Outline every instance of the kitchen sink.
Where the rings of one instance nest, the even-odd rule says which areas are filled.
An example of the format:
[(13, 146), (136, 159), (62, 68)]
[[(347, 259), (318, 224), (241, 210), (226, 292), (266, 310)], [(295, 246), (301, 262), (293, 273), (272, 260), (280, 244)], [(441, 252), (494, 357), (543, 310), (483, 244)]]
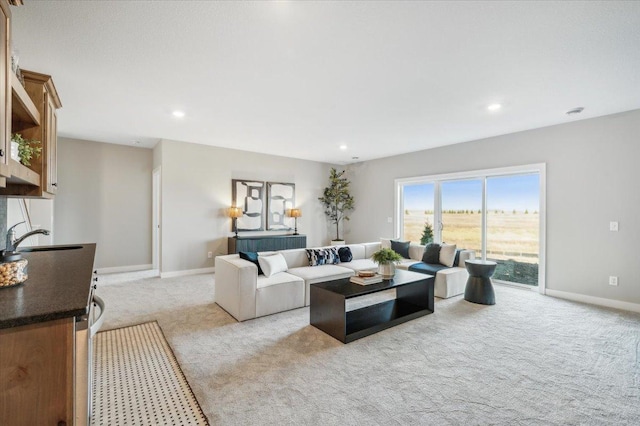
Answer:
[(67, 246), (52, 246), (34, 247), (30, 247), (18, 248), (18, 252), (28, 253), (29, 252), (43, 252), (52, 251), (71, 250), (80, 249), (84, 247), (80, 245), (69, 245)]

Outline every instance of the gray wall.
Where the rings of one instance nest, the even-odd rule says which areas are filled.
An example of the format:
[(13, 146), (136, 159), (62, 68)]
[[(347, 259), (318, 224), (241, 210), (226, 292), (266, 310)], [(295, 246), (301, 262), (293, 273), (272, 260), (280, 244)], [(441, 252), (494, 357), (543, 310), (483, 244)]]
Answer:
[[(546, 287), (550, 289), (640, 304), (640, 276), (638, 248), (640, 241), (640, 193), (637, 189), (638, 165), (640, 158), (640, 110), (629, 112), (444, 147), (352, 165), (349, 169), (357, 208), (351, 216), (347, 238), (353, 241), (368, 241), (394, 235), (394, 224), (387, 223), (387, 217), (394, 217), (394, 179), (417, 176), (537, 163), (547, 163), (547, 226)], [(619, 232), (609, 232), (609, 223), (612, 219), (619, 221)], [(619, 287), (608, 286), (609, 275), (619, 276)]]
[(327, 244), (330, 238), (328, 224), (317, 198), (322, 195), (323, 188), (328, 184), (329, 164), (181, 142), (163, 140), (156, 147), (154, 157), (162, 166), (162, 256), (161, 271), (167, 272), (214, 267), (214, 259), (207, 259), (207, 252), (212, 251), (214, 256), (227, 253), (227, 237), (231, 236), (231, 219), (225, 216), (225, 210), (232, 204), (231, 179), (253, 179), (262, 181), (291, 182), (296, 183), (296, 205), (302, 209), (303, 217), (298, 220), (298, 232), (306, 235), (308, 247)]
[(101, 268), (151, 264), (151, 177), (153, 157), (152, 150), (148, 149), (63, 138), (58, 139), (58, 192), (55, 198), (54, 219), (54, 244), (97, 242), (96, 267)]

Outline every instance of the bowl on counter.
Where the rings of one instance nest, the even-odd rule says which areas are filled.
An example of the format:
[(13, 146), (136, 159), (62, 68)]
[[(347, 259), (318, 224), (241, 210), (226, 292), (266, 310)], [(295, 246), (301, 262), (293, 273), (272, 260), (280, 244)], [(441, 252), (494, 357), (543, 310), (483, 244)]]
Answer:
[(15, 286), (22, 283), (28, 279), (27, 269), (28, 263), (28, 259), (17, 259), (19, 260), (7, 261), (0, 263), (0, 288), (5, 288)]

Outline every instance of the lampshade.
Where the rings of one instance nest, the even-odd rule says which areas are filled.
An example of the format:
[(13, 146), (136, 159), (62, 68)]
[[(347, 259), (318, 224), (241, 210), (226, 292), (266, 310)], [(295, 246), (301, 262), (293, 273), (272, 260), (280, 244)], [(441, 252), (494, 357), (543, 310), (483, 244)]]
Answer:
[(297, 218), (302, 216), (301, 211), (300, 209), (296, 208), (292, 209), (290, 209), (288, 213), (289, 213), (288, 216), (290, 217)]
[(229, 217), (234, 218), (238, 218), (243, 216), (243, 212), (241, 208), (237, 207), (230, 207), (229, 212)]

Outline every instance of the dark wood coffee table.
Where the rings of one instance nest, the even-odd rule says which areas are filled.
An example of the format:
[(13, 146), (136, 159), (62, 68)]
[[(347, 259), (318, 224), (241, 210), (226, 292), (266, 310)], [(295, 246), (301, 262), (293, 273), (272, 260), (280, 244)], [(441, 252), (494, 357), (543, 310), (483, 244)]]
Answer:
[[(344, 343), (348, 343), (385, 329), (434, 312), (434, 276), (402, 270), (397, 270), (394, 278), (379, 283), (362, 286), (350, 282), (348, 278), (310, 285), (310, 324)], [(346, 300), (357, 297), (387, 290), (396, 288), (396, 299), (387, 301), (346, 312)]]

